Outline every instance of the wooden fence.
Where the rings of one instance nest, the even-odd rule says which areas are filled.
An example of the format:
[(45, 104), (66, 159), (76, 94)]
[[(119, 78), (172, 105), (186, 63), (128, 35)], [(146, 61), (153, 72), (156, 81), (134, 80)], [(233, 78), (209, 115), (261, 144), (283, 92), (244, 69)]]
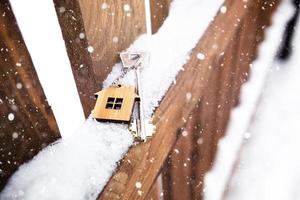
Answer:
[(28, 51), (24, 42), (13, 14), (8, 0), (2, 0), (0, 4), (0, 25), (1, 29), (0, 34), (0, 190), (2, 189), (13, 172), (24, 162), (30, 159), (40, 151), (44, 147), (58, 139), (60, 136), (54, 115), (47, 101), (35, 70)]
[[(224, 135), (231, 108), (238, 104), (239, 87), (247, 80), (250, 62), (255, 58), (258, 45), (263, 40), (264, 28), (270, 24), (270, 19), (279, 1), (265, 0), (257, 0), (244, 1), (236, 0), (228, 0), (224, 3), (228, 8), (226, 15), (217, 13), (215, 19), (206, 31), (193, 51), (190, 61), (184, 66), (185, 70), (179, 74), (176, 80), (177, 84), (171, 87), (155, 113), (156, 135), (148, 142), (132, 147), (99, 197), (99, 199), (201, 199), (203, 190), (203, 178), (205, 174), (212, 166), (219, 139)], [(33, 156), (44, 146), (58, 138), (59, 134), (52, 111), (45, 100), (44, 94), (10, 8), (7, 0), (0, 2), (1, 13), (6, 13), (6, 17), (0, 19), (0, 25), (4, 28), (0, 35), (0, 48), (5, 47), (9, 49), (0, 52), (1, 60), (0, 104), (1, 114), (0, 133), (1, 143), (0, 150), (5, 152), (1, 158), (0, 167), (5, 170), (0, 171), (2, 188), (12, 172), (16, 170), (19, 165)], [(81, 102), (87, 117), (94, 104), (93, 93), (101, 87), (102, 82), (110, 71), (113, 65), (118, 62), (117, 53), (127, 48), (138, 36), (146, 31), (145, 10), (144, 1), (136, 0), (126, 0), (117, 3), (113, 0), (84, 1), (54, 0), (57, 14), (67, 49)], [(153, 33), (157, 32), (168, 14), (170, 4), (170, 0), (150, 0)], [(16, 106), (19, 110), (19, 115), (13, 122), (9, 121), (8, 116)], [(207, 59), (201, 61), (195, 57), (199, 51), (204, 53)], [(139, 193), (135, 186), (135, 182), (141, 182), (142, 186)], [(187, 91), (191, 93), (191, 100), (187, 103), (186, 96)], [(16, 140), (13, 135), (16, 131), (20, 133)], [(89, 46), (94, 48), (91, 53), (86, 50)], [(22, 89), (18, 89), (17, 83), (22, 83)], [(218, 44), (218, 48), (211, 48), (214, 44)], [(176, 106), (171, 106), (170, 102), (176, 102)], [(11, 105), (11, 99), (15, 99), (15, 103)], [(15, 64), (21, 62), (22, 68)], [(12, 159), (16, 157), (16, 165)]]

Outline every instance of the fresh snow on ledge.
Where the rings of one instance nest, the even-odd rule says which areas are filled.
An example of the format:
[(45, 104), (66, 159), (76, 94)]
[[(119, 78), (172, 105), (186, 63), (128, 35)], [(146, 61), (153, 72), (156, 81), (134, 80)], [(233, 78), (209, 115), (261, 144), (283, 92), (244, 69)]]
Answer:
[[(11, 179), (6, 187), (0, 196), (0, 200), (9, 200), (13, 199), (20, 200), (94, 200), (100, 192), (110, 177), (116, 166), (116, 162), (121, 159), (124, 154), (133, 143), (133, 139), (126, 126), (121, 124), (99, 123), (89, 118), (73, 136), (67, 139), (62, 139), (55, 144), (46, 148), (41, 152), (30, 162), (21, 166)], [(186, 62), (191, 51), (195, 46), (202, 35), (217, 12), (222, 2), (221, 0), (174, 0), (170, 10), (169, 16), (157, 34), (150, 36), (144, 35), (134, 42), (129, 49), (135, 51), (150, 52), (150, 64), (142, 71), (143, 96), (145, 105), (146, 115), (151, 116), (154, 109), (162, 98), (167, 90), (173, 82), (178, 72), (183, 69), (182, 67)], [(120, 74), (120, 64), (116, 64), (111, 75), (106, 80), (105, 85), (108, 86), (111, 81)], [(124, 83), (132, 83), (134, 74), (130, 73), (123, 80)]]
[[(234, 179), (234, 188), (240, 189), (235, 199), (281, 199), (279, 198), (263, 198), (262, 193), (257, 193), (259, 186), (261, 190), (267, 189), (258, 183), (264, 179), (268, 180), (275, 190), (277, 184), (281, 181), (280, 176), (277, 176), (278, 180), (265, 176), (264, 173), (271, 173), (275, 177), (277, 173), (271, 172), (267, 172), (262, 168), (258, 168), (264, 158), (267, 161), (268, 154), (264, 154), (263, 159), (260, 159), (258, 148), (259, 142), (256, 144), (253, 138), (262, 135), (268, 135), (268, 137), (264, 137), (263, 145), (264, 143), (268, 149), (268, 143), (271, 143), (273, 150), (268, 152), (269, 156), (278, 156), (277, 151), (281, 151), (282, 145), (276, 145), (277, 137), (283, 139), (280, 135), (282, 122), (289, 124), (285, 120), (281, 122), (277, 117), (286, 117), (289, 113), (294, 115), (290, 117), (299, 120), (299, 104), (295, 100), (297, 95), (299, 101), (299, 94), (290, 94), (293, 92), (300, 91), (300, 88), (296, 89), (300, 85), (299, 81), (290, 82), (285, 79), (288, 79), (286, 70), (295, 71), (293, 66), (281, 66), (286, 69), (275, 72), (273, 66), (279, 64), (274, 62), (276, 53), (279, 48), (285, 25), (290, 18), (293, 11), (292, 7), (288, 1), (284, 0), (279, 7), (274, 16), (272, 22), (272, 26), (267, 30), (265, 40), (260, 47), (257, 60), (253, 62), (250, 74), (249, 81), (242, 87), (241, 94), (240, 105), (232, 111), (229, 125), (225, 137), (219, 142), (216, 160), (212, 169), (205, 177), (205, 199), (210, 200), (220, 200), (225, 191), (237, 158), (239, 158), (239, 152), (241, 145), (245, 145), (244, 142), (251, 137), (249, 142), (253, 143), (251, 156), (255, 152), (257, 157), (252, 157), (251, 162), (243, 163), (242, 166), (251, 165), (256, 165), (255, 170), (261, 170), (259, 174), (252, 173), (251, 177), (245, 176)], [(284, 127), (292, 134), (297, 135), (299, 128), (291, 127), (290, 128)], [(273, 92), (263, 97), (263, 103), (257, 109), (257, 105), (261, 102), (260, 94)], [(238, 183), (248, 183), (239, 188)], [(253, 125), (249, 127), (252, 122), (254, 113), (255, 115)], [(247, 173), (249, 169), (247, 166), (243, 172)], [(290, 89), (286, 88), (285, 84), (290, 84)], [(295, 112), (289, 112), (295, 106)], [(285, 110), (285, 103), (289, 104)], [(271, 104), (268, 108), (265, 104)], [(292, 198), (280, 198), (283, 199), (294, 199)], [(270, 75), (273, 80), (269, 80)], [(259, 129), (254, 127), (259, 125)], [(298, 156), (294, 154), (294, 159)], [(271, 190), (275, 194), (278, 192)], [(262, 148), (261, 153), (265, 150)], [(259, 109), (257, 115), (255, 113)], [(300, 75), (298, 70), (298, 77)], [(286, 155), (290, 154), (286, 152)]]

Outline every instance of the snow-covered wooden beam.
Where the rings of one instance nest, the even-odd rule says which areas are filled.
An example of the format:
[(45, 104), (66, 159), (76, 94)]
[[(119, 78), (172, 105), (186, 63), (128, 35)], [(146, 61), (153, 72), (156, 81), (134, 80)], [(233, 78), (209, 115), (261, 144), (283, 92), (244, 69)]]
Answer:
[(30, 56), (20, 31), (8, 0), (3, 0), (0, 4), (0, 27), (1, 25), (0, 37), (0, 126), (0, 190), (3, 188), (7, 180), (14, 171), (22, 164), (30, 159), (40, 151), (44, 147), (53, 142), (60, 137), (59, 131), (52, 110), (47, 101)]
[[(236, 105), (240, 85), (246, 81), (250, 62), (254, 59), (258, 44), (262, 40), (263, 32), (268, 24), (271, 15), (278, 2), (269, 1), (265, 5), (263, 1), (254, 0), (250, 1), (227, 0), (203, 36), (194, 50), (189, 61), (185, 66), (184, 71), (180, 73), (176, 79), (176, 83), (171, 87), (161, 103), (155, 114), (155, 122), (157, 126), (157, 131), (155, 137), (146, 143), (137, 145), (131, 148), (121, 163), (117, 171), (101, 194), (99, 199), (145, 199), (178, 137), (184, 130), (184, 126), (188, 122), (190, 117), (195, 117), (191, 114), (194, 110), (199, 117), (201, 126), (206, 131), (202, 138), (204, 142), (200, 153), (207, 156), (204, 164), (200, 164), (204, 160), (199, 160), (197, 169), (200, 176), (196, 181), (201, 181), (206, 171), (210, 169), (213, 161), (218, 141), (223, 135), (225, 130), (231, 108)], [(198, 197), (201, 196), (202, 190), (199, 186)], [(268, 10), (259, 12), (261, 6)], [(220, 106), (226, 108), (220, 110)]]

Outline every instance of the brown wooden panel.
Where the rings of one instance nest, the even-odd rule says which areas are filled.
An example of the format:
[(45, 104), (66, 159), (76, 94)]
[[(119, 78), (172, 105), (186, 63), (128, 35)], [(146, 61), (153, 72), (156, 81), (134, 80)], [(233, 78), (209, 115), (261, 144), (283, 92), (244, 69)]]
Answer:
[[(214, 161), (215, 156), (219, 139), (225, 134), (226, 127), (228, 123), (230, 111), (234, 106), (238, 104), (238, 97), (241, 85), (247, 80), (250, 64), (256, 55), (257, 47), (263, 37), (263, 31), (262, 27), (270, 25), (270, 17), (276, 6), (269, 7), (264, 10), (259, 9), (265, 3), (260, 1), (257, 3), (249, 5), (248, 11), (245, 17), (241, 21), (242, 23), (238, 27), (235, 35), (222, 56), (215, 64), (217, 67), (215, 73), (213, 73), (210, 79), (210, 85), (206, 90), (199, 107), (194, 110), (199, 114), (194, 117), (195, 121), (194, 141), (193, 150), (193, 163), (191, 185), (191, 195), (188, 199), (201, 199), (203, 190), (203, 178), (212, 165)], [(178, 186), (174, 185), (166, 192), (171, 194), (173, 199), (184, 199), (186, 194), (175, 192), (184, 186)], [(176, 166), (171, 165), (168, 170), (172, 173), (168, 177), (178, 177), (185, 171), (171, 172)], [(184, 149), (191, 148), (188, 146), (183, 146)], [(182, 149), (177, 150), (182, 151)]]
[[(249, 63), (254, 57), (258, 44), (261, 40), (263, 30), (260, 25), (250, 30), (251, 24), (247, 26), (249, 14), (260, 1), (246, 1), (230, 0), (226, 2), (228, 4), (226, 14), (219, 13), (207, 30), (192, 53), (189, 63), (185, 65), (185, 70), (179, 74), (176, 80), (176, 85), (171, 87), (155, 114), (155, 120), (157, 127), (157, 133), (152, 139), (146, 143), (137, 145), (130, 149), (116, 173), (112, 178), (103, 192), (99, 199), (112, 199), (116, 198), (127, 199), (144, 199), (149, 191), (170, 151), (177, 138), (178, 133), (181, 134), (190, 114), (198, 105), (200, 114), (198, 119), (200, 119), (199, 132), (201, 151), (195, 151), (196, 155), (193, 160), (196, 166), (201, 166), (196, 168), (197, 173), (193, 173), (192, 177), (194, 177), (193, 183), (199, 190), (195, 191), (192, 198), (196, 198), (201, 197), (202, 179), (205, 173), (211, 166), (213, 162), (218, 140), (223, 135), (228, 119), (230, 108), (236, 104), (236, 97), (240, 86), (245, 80), (247, 76), (245, 73), (249, 67)], [(206, 57), (203, 61), (199, 60), (196, 55), (200, 52), (204, 53)], [(186, 95), (186, 91), (191, 92), (192, 99), (187, 102)], [(142, 187), (138, 189), (134, 186), (136, 182), (142, 182)], [(272, 12), (266, 12), (264, 18), (269, 20)], [(250, 46), (243, 47), (244, 42), (248, 42)], [(119, 180), (120, 174), (126, 178)], [(200, 160), (206, 160), (202, 166)], [(258, 34), (253, 37), (249, 33)], [(241, 33), (246, 37), (241, 39)], [(241, 32), (241, 29), (247, 30), (245, 32)], [(257, 20), (258, 14), (254, 14)], [(240, 51), (240, 55), (235, 54)], [(249, 52), (249, 57), (245, 56)], [(118, 187), (114, 186), (118, 183)]]
[(94, 51), (91, 53), (93, 64), (93, 69), (96, 81), (100, 86), (103, 81), (111, 70), (112, 66), (120, 59), (117, 53), (128, 48), (131, 43), (141, 34), (146, 32), (145, 13), (144, 1), (138, 0), (124, 0), (120, 1), (110, 0), (101, 0), (93, 1), (79, 0), (81, 10), (87, 37), (89, 45), (93, 47)]
[(159, 183), (160, 185), (159, 181), (161, 180), (157, 180), (152, 186), (146, 198), (148, 200), (159, 200), (160, 198), (160, 190)]
[(53, 0), (54, 2), (58, 18), (61, 28), (70, 62), (72, 67), (72, 71), (83, 108), (86, 118), (89, 115), (95, 103), (94, 95), (99, 89), (96, 82), (92, 65), (92, 59), (90, 53), (87, 51), (88, 45), (84, 26), (80, 8), (78, 1), (70, 0)]
[(43, 148), (60, 137), (57, 125), (50, 106), (48, 104), (34, 68), (29, 54), (23, 40), (10, 6), (8, 0), (2, 0), (0, 4), (0, 25), (1, 29), (0, 34), (0, 190), (2, 189), (13, 172), (24, 162), (30, 159), (35, 155)]
[(124, 0), (120, 1), (110, 0), (95, 0), (91, 1), (81, 0), (76, 1), (72, 0), (54, 0), (58, 16), (68, 53), (77, 87), (86, 118), (89, 115), (95, 104), (94, 93), (100, 90), (104, 79), (105, 79), (115, 63), (119, 61), (118, 53), (125, 49), (141, 34), (146, 32), (145, 14), (144, 1), (136, 0)]
[(161, 26), (168, 15), (170, 6), (172, 0), (150, 0), (151, 19), (152, 31), (153, 34), (156, 33)]
[(193, 135), (197, 127), (195, 126), (198, 114), (193, 112), (194, 113), (190, 116), (185, 128), (184, 129), (172, 151), (166, 167), (164, 167), (164, 173), (167, 176), (163, 178), (164, 184), (164, 200), (171, 199), (178, 200), (187, 199), (187, 200), (192, 198), (191, 186), (192, 182), (192, 172), (193, 164), (192, 160), (193, 146), (193, 139), (194, 139)]

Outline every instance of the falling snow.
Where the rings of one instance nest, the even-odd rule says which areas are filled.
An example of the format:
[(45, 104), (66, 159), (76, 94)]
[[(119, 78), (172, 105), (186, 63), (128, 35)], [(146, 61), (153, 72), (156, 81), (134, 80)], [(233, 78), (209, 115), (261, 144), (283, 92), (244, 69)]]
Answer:
[(16, 86), (17, 89), (22, 89), (23, 86), (22, 83), (17, 83)]
[(12, 134), (12, 138), (15, 139), (17, 139), (19, 135), (17, 132), (13, 132)]
[(60, 13), (64, 13), (66, 9), (64, 8), (66, 7), (60, 7), (59, 10)]
[(118, 43), (119, 39), (117, 36), (114, 36), (112, 39), (113, 43)]
[(104, 10), (108, 8), (108, 4), (104, 2), (103, 4), (102, 2), (101, 9), (103, 9)]
[(220, 12), (224, 14), (227, 12), (227, 7), (226, 6), (222, 6), (220, 9)]
[(84, 39), (85, 37), (85, 33), (80, 33), (79, 36), (80, 39)]
[(89, 53), (93, 53), (94, 52), (94, 48), (92, 46), (88, 46), (87, 50), (88, 50)]
[(123, 9), (125, 12), (129, 12), (130, 10), (131, 9), (129, 4), (125, 4), (123, 7)]
[(9, 121), (13, 121), (15, 119), (15, 115), (13, 113), (9, 113), (8, 115), (8, 119)]
[(197, 57), (199, 60), (204, 60), (205, 59), (205, 55), (203, 53), (199, 53), (198, 52)]
[(17, 68), (18, 67), (21, 67), (22, 65), (22, 64), (18, 62), (19, 63), (16, 63)]
[(142, 187), (142, 183), (140, 182), (136, 182), (135, 187), (136, 185), (136, 188), (140, 189)]

